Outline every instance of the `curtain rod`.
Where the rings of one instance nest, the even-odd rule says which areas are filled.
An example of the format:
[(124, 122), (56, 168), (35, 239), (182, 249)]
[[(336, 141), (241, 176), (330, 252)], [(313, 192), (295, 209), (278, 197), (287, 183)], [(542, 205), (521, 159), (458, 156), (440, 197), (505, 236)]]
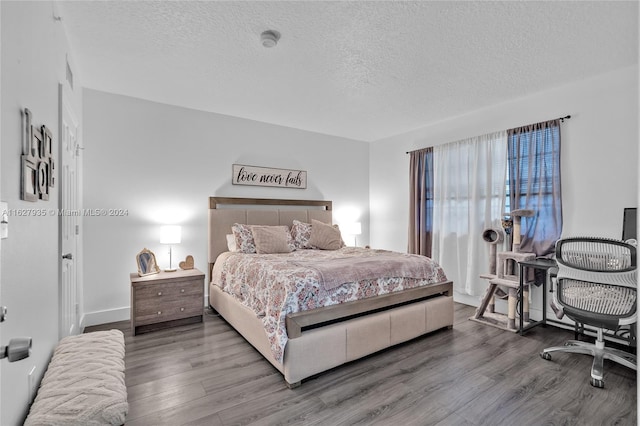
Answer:
[[(563, 124), (564, 120), (567, 120), (571, 118), (571, 115), (565, 115), (567, 116), (557, 118), (557, 120), (560, 120)], [(412, 152), (418, 151), (427, 148), (421, 148), (414, 150), (410, 151), (406, 151), (406, 154), (410, 154)], [(546, 121), (550, 121), (552, 120), (548, 120)]]

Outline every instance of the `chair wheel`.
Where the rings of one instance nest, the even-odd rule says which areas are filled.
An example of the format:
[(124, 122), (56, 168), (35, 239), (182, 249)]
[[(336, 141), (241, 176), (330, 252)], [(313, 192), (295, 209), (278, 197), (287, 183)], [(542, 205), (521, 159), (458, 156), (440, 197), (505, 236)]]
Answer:
[(590, 384), (595, 387), (600, 388), (604, 388), (604, 381), (600, 379), (591, 378), (590, 380)]
[(545, 359), (546, 360), (551, 360), (552, 357), (551, 357), (550, 353), (545, 352), (541, 352), (540, 354), (541, 358)]

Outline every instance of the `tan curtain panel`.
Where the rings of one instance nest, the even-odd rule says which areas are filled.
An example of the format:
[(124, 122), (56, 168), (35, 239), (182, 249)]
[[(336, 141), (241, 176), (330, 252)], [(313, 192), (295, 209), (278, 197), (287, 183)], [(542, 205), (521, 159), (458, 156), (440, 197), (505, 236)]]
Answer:
[(432, 147), (410, 152), (410, 204), (408, 246), (408, 252), (414, 254), (418, 254), (431, 257), (433, 216), (433, 149)]

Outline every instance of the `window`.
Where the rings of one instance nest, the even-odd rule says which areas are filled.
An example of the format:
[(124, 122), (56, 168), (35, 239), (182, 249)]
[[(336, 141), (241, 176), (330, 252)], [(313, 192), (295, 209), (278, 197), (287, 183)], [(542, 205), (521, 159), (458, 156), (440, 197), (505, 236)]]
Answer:
[(441, 264), (454, 284), (455, 292), (480, 296), (486, 287), (479, 284), (478, 276), (485, 271), (488, 258), (486, 243), (482, 238), (482, 231), (499, 226), (504, 213), (519, 209), (533, 210), (534, 216), (521, 218), (521, 251), (543, 256), (553, 253), (556, 241), (560, 238), (562, 227), (560, 172), (560, 119), (485, 135), (411, 152), (410, 174), (411, 178), (411, 196), (409, 242), (409, 252), (430, 255)]
[(521, 246), (522, 251), (536, 253), (539, 257), (553, 252), (555, 241), (560, 238), (562, 226), (560, 166), (560, 129), (559, 120), (546, 122), (509, 130), (508, 143), (508, 169), (506, 206), (508, 211), (519, 209), (529, 209), (534, 211), (535, 215), (529, 218), (522, 218), (523, 240)]

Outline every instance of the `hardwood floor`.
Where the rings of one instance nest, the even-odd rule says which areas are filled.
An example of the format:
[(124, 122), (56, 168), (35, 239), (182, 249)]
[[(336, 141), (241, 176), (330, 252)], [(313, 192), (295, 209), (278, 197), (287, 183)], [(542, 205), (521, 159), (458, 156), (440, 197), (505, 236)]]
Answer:
[(455, 324), (453, 330), (443, 330), (337, 368), (306, 381), (298, 388), (288, 389), (280, 373), (273, 367), (221, 318), (205, 314), (204, 324), (193, 324), (136, 336), (131, 335), (128, 321), (87, 328), (86, 332), (117, 327), (126, 334), (126, 378), (129, 406), (126, 426), (149, 425), (322, 425), (635, 425), (637, 417), (636, 372), (605, 360), (605, 389), (597, 389), (588, 384), (592, 357), (575, 354), (554, 354), (553, 361), (545, 361), (537, 355), (545, 347), (558, 345), (573, 337), (573, 333), (552, 327), (538, 327), (521, 336), (468, 320), (475, 308), (456, 303)]

